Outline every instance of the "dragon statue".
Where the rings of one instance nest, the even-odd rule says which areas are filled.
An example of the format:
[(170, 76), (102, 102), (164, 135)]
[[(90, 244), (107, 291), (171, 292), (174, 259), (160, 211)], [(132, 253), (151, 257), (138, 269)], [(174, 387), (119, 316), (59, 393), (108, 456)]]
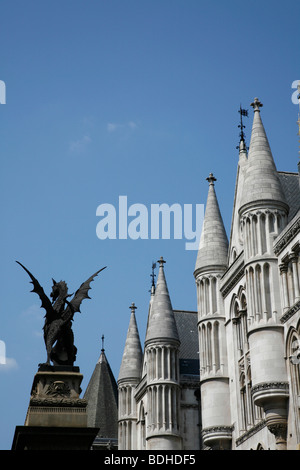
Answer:
[(52, 291), (50, 295), (52, 302), (47, 296), (36, 278), (31, 274), (29, 270), (18, 261), (16, 261), (28, 274), (33, 285), (32, 291), (39, 295), (41, 302), (41, 308), (44, 308), (46, 312), (45, 317), (45, 322), (43, 328), (47, 357), (46, 365), (51, 365), (50, 360), (55, 365), (64, 365), (73, 366), (76, 358), (77, 349), (74, 344), (74, 337), (72, 329), (72, 323), (75, 312), (80, 312), (80, 306), (84, 298), (91, 299), (88, 295), (88, 290), (91, 289), (90, 284), (93, 280), (106, 266), (99, 270), (83, 283), (75, 293), (71, 301), (67, 300), (74, 294), (68, 294), (68, 288), (65, 281), (56, 282), (53, 278)]

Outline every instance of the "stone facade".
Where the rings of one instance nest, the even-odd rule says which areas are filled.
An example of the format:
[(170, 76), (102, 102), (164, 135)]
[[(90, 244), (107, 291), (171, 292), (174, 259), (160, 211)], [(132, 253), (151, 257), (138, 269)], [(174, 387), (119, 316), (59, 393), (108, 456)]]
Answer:
[[(197, 316), (192, 312), (177, 313), (172, 309), (161, 259), (157, 284), (152, 290), (149, 308), (148, 324), (143, 355), (140, 344), (136, 322), (132, 320), (128, 332), (119, 379), (119, 449), (174, 450), (183, 449), (282, 450), (299, 448), (300, 436), (300, 196), (298, 172), (277, 172), (261, 117), (261, 104), (256, 97), (252, 104), (254, 113), (250, 145), (248, 152), (241, 132), (231, 231), (228, 241), (215, 192), (215, 178), (211, 173), (207, 179), (209, 184), (205, 216), (194, 273), (197, 298)], [(188, 351), (183, 347), (188, 333), (191, 346), (196, 338), (198, 349)], [(127, 359), (134, 356), (134, 370), (139, 372), (134, 375)], [(189, 328), (189, 321), (195, 321), (195, 330)]]

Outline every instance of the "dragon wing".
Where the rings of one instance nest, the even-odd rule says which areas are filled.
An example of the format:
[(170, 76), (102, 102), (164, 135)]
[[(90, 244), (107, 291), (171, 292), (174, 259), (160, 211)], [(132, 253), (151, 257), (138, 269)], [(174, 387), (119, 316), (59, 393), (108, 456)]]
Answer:
[(107, 267), (105, 266), (92, 275), (92, 276), (83, 283), (81, 285), (77, 291), (75, 293), (73, 299), (69, 302), (67, 302), (68, 306), (63, 316), (65, 317), (71, 315), (71, 317), (73, 316), (75, 312), (80, 312), (80, 306), (83, 299), (91, 299), (88, 295), (88, 291), (91, 289), (90, 284), (99, 273)]
[(31, 292), (34, 292), (38, 294), (40, 298), (41, 302), (41, 308), (43, 308), (47, 311), (45, 316), (49, 322), (56, 318), (56, 315), (51, 302), (50, 300), (45, 293), (42, 287), (39, 283), (37, 279), (33, 276), (27, 268), (20, 263), (21, 262), (16, 261), (28, 274), (31, 279), (31, 283), (33, 284), (33, 288)]

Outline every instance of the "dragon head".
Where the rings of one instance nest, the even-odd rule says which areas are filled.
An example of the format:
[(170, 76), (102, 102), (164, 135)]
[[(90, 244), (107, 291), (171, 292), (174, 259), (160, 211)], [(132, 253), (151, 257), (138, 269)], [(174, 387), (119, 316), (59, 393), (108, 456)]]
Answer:
[(53, 283), (52, 290), (50, 294), (50, 296), (52, 299), (52, 303), (53, 303), (60, 297), (66, 298), (68, 290), (67, 284), (63, 281), (57, 282), (52, 278)]

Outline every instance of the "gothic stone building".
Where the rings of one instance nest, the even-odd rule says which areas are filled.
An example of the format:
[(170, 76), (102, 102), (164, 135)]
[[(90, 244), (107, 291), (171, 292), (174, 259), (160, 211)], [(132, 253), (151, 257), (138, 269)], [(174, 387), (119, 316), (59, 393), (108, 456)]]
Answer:
[(119, 449), (173, 450), (222, 449), (244, 450), (253, 449), (297, 449), (300, 442), (300, 304), (299, 280), (300, 272), (300, 194), (298, 173), (277, 171), (259, 111), (262, 105), (256, 97), (252, 104), (254, 111), (251, 139), (248, 153), (241, 133), (230, 239), (226, 234), (215, 191), (215, 179), (212, 174), (207, 178), (209, 185), (204, 221), (194, 274), (196, 286), (198, 312), (173, 311), (164, 271), (164, 261), (161, 257), (156, 286), (152, 288), (144, 347), (142, 351), (133, 305), (118, 381), (119, 399), (118, 413)]

